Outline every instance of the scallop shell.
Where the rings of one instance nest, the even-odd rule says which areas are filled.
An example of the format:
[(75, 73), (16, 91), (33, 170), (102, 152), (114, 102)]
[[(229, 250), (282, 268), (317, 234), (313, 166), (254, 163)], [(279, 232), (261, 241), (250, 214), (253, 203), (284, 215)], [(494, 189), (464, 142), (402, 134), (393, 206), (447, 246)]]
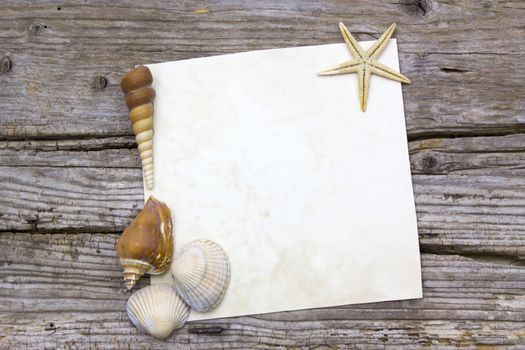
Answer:
[(181, 252), (175, 259), (171, 268), (171, 272), (176, 282), (176, 288), (182, 299), (194, 309), (201, 312), (206, 312), (216, 307), (222, 299), (226, 291), (230, 275), (230, 266), (228, 257), (222, 248), (214, 242), (209, 240), (196, 240), (185, 246)]
[(129, 318), (136, 327), (158, 339), (163, 339), (169, 336), (174, 330), (182, 327), (186, 322), (190, 313), (190, 307), (179, 297), (174, 286), (159, 284), (149, 286), (139, 290), (131, 295), (127, 303), (126, 308)]
[(161, 274), (167, 271), (170, 265), (173, 254), (173, 239), (171, 213), (169, 208), (165, 204), (154, 197), (150, 196), (143, 209), (126, 229), (117, 242), (117, 253), (124, 271), (124, 278), (127, 288), (131, 289), (139, 278), (146, 273), (155, 274)]
[(139, 66), (128, 73), (121, 79), (121, 86), (122, 90), (126, 95), (126, 103), (130, 112), (130, 116), (133, 126), (133, 130), (136, 136), (136, 142), (138, 145), (145, 180), (147, 187), (151, 190), (154, 184), (153, 159), (153, 100), (155, 96), (155, 90), (150, 87), (153, 81), (152, 75), (149, 69), (144, 66)]

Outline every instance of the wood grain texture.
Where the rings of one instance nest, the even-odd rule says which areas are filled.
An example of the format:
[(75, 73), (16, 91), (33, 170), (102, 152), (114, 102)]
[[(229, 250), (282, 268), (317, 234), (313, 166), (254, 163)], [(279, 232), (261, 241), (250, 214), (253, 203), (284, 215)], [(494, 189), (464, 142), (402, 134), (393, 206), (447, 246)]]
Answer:
[[(11, 141), (0, 144), (0, 188), (6, 196), (0, 197), (0, 205), (6, 209), (0, 215), (0, 230), (40, 232), (67, 231), (90, 232), (121, 232), (142, 208), (143, 196), (139, 156), (130, 136), (94, 140), (24, 141)], [(411, 159), (418, 224), (422, 248), (434, 252), (492, 253), (525, 260), (525, 217), (521, 214), (525, 213), (525, 185), (522, 168), (525, 144), (519, 144), (519, 134), (503, 137), (485, 137), (415, 141), (411, 143)]]
[(520, 176), (525, 175), (525, 136), (520, 134), (496, 137), (469, 137), (441, 139), (431, 139), (409, 142), (411, 167), (412, 174), (445, 175), (449, 174), (474, 175), (511, 175)]
[[(521, 134), (504, 136), (486, 137), (434, 138), (409, 142), (411, 169), (413, 175), (525, 175), (525, 136)], [(97, 168), (140, 168), (140, 162), (138, 150), (133, 136), (117, 136), (113, 137), (77, 139), (41, 140), (19, 141), (0, 141), (0, 165), (8, 167), (38, 167), (69, 168), (74, 167)]]
[[(359, 1), (271, 1), (259, 0), (173, 1), (49, 1), (3, 0), (0, 9), (0, 267), (0, 349), (20, 348), (153, 349), (172, 348), (211, 349), (217, 348), (334, 349), (525, 349), (525, 86), (525, 6), (521, 0), (404, 0), (388, 2)], [(342, 42), (337, 24), (341, 19), (360, 40), (375, 40), (392, 22), (396, 22), (401, 71), (412, 80), (403, 90), (422, 258), (424, 299), (337, 307), (190, 323), (166, 342), (155, 341), (132, 327), (123, 308), (127, 297), (114, 250), (116, 238), (142, 207), (143, 195), (140, 162), (120, 85), (121, 76), (135, 65), (260, 49)], [(146, 286), (147, 277), (138, 286)]]
[[(346, 349), (358, 345), (368, 348), (431, 346), (444, 349), (457, 347), (488, 346), (498, 345), (518, 348), (525, 343), (525, 299), (523, 293), (525, 286), (525, 265), (509, 265), (498, 262), (487, 262), (456, 255), (445, 256), (428, 254), (422, 256), (424, 287), (424, 299), (378, 303), (232, 318), (203, 322), (191, 322), (163, 343), (137, 332), (128, 320), (124, 307), (128, 294), (125, 290), (115, 251), (116, 234), (54, 234), (5, 233), (0, 236), (0, 243), (6, 252), (0, 259), (2, 269), (0, 273), (0, 348), (19, 347), (41, 347), (44, 343), (48, 348), (93, 347), (98, 349), (131, 347), (139, 349), (167, 348), (174, 344), (193, 349), (248, 348), (276, 349), (323, 345)], [(208, 334), (195, 334), (195, 328), (220, 327), (220, 333)], [(146, 278), (141, 280), (140, 287), (148, 283)]]

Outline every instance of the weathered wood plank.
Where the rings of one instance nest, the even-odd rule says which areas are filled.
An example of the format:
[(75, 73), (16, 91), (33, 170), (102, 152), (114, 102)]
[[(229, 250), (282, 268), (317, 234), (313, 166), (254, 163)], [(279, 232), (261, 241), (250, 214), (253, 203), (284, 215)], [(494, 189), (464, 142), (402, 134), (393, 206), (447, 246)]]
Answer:
[[(411, 167), (412, 173), (420, 175), (457, 174), (504, 175), (525, 175), (525, 136), (521, 134), (514, 135), (491, 137), (472, 137), (431, 139), (409, 142)], [(18, 167), (30, 166), (51, 167), (127, 168), (139, 168), (140, 164), (135, 142), (133, 136), (121, 136), (89, 139), (14, 141), (0, 141), (0, 162), (1, 166)]]
[[(415, 141), (410, 143), (412, 168), (422, 250), (432, 252), (492, 253), (521, 258), (525, 255), (523, 216), (523, 169), (524, 145), (519, 134), (502, 137), (480, 137)], [(6, 194), (0, 201), (4, 209), (0, 214), (0, 226), (2, 230), (63, 230), (119, 232), (127, 225), (141, 207), (142, 192), (139, 160), (132, 136), (98, 139), (46, 141), (8, 141), (0, 143), (0, 160), (3, 167), (0, 175), (2, 192)], [(469, 174), (491, 174), (495, 176), (469, 176)], [(443, 176), (449, 172), (454, 175)]]
[[(0, 56), (10, 56), (13, 62), (11, 71), (0, 75), (0, 109), (2, 113), (0, 135), (1, 139), (24, 139), (132, 135), (118, 83), (123, 73), (135, 64), (173, 60), (257, 49), (341, 42), (337, 26), (338, 20), (344, 20), (361, 40), (376, 38), (393, 20), (399, 23), (398, 36), (402, 71), (412, 78), (413, 84), (404, 87), (408, 134), (412, 139), (440, 135), (458, 135), (503, 134), (524, 132), (525, 94), (525, 62), (521, 59), (524, 49), (522, 38), (525, 34), (524, 9), (517, 2), (433, 1), (423, 17), (414, 18), (411, 6), (396, 2), (379, 5), (365, 1), (354, 1), (351, 6), (340, 1), (310, 2), (274, 2), (253, 0), (240, 3), (235, 1), (215, 1), (205, 4), (208, 12), (196, 11), (203, 8), (191, 1), (168, 4), (159, 0), (145, 3), (125, 1), (109, 5), (103, 2), (90, 4), (78, 1), (59, 6), (52, 2), (28, 3), (13, 1), (0, 8)], [(102, 90), (94, 89), (90, 83), (93, 77), (104, 76), (109, 84)]]
[(85, 231), (118, 232), (125, 228), (142, 207), (143, 199), (143, 190), (140, 169), (112, 168), (104, 168), (4, 167), (0, 167), (0, 207), (3, 208), (0, 214), (0, 230), (55, 230), (68, 229), (72, 231)]
[(415, 176), (413, 177), (420, 243), (423, 249), (428, 251), (492, 253), (511, 256), (521, 259), (525, 259), (524, 228), (525, 221), (524, 212), (524, 183), (522, 177), (496, 177), (463, 175), (459, 176), (452, 175), (437, 177)]
[(0, 165), (12, 167), (25, 167), (30, 166), (71, 168), (75, 167), (98, 168), (139, 168), (141, 164), (134, 136), (115, 137), (84, 139), (17, 141), (0, 141)]
[(525, 175), (525, 134), (494, 137), (470, 137), (439, 139), (431, 139), (419, 141), (409, 142), (411, 167), (412, 174), (458, 174), (503, 175)]
[[(5, 209), (0, 213), (0, 230), (41, 232), (63, 230), (83, 232), (121, 232), (142, 207), (143, 193), (140, 168), (42, 167), (0, 167), (0, 191), (4, 194), (0, 199), (0, 207)], [(499, 254), (521, 259), (525, 258), (525, 215), (525, 182), (522, 176), (442, 175), (414, 175), (413, 179), (419, 231), (422, 245), (434, 252), (455, 251)]]
[[(369, 348), (429, 346), (446, 349), (458, 347), (472, 348), (476, 346), (504, 346), (517, 349), (525, 345), (525, 300), (523, 294), (525, 287), (525, 265), (509, 265), (457, 256), (423, 255), (424, 299), (417, 300), (368, 304), (272, 314), (190, 323), (164, 343), (137, 332), (128, 320), (123, 307), (128, 296), (124, 289), (114, 247), (118, 234), (54, 234), (2, 233), (0, 239), (4, 254), (0, 258), (0, 348), (38, 347), (59, 348), (88, 346), (99, 348), (126, 348), (130, 343), (135, 348), (166, 348), (175, 344), (194, 349), (243, 348), (274, 348), (324, 345), (342, 348)], [(222, 327), (222, 332), (214, 334), (200, 334), (190, 333), (191, 328)], [(146, 278), (140, 282), (142, 287), (148, 282)]]

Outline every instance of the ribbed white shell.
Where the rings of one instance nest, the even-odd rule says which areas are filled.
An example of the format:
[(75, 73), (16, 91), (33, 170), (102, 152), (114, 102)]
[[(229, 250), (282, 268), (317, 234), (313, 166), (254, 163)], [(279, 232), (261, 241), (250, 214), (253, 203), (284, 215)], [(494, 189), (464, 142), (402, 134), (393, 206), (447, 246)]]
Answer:
[(174, 286), (158, 284), (149, 286), (139, 290), (131, 295), (127, 303), (126, 308), (129, 318), (137, 328), (159, 339), (163, 339), (169, 336), (173, 330), (180, 328), (186, 323), (190, 313), (190, 308), (178, 295)]
[(224, 251), (219, 245), (212, 241), (208, 240), (196, 240), (185, 246), (181, 252), (175, 259), (171, 267), (171, 272), (176, 282), (176, 289), (184, 301), (197, 311), (206, 312), (216, 307), (220, 302), (224, 295), (229, 281), (230, 273), (230, 266), (228, 258)]

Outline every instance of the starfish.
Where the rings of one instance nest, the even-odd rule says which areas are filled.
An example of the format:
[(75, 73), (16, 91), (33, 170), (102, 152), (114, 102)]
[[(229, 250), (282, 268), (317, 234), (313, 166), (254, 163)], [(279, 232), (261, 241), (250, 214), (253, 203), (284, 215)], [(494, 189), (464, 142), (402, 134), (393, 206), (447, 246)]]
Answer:
[(317, 73), (322, 76), (357, 73), (359, 85), (359, 92), (362, 112), (366, 111), (371, 74), (375, 74), (389, 79), (404, 83), (410, 83), (409, 79), (403, 75), (380, 63), (377, 59), (386, 47), (396, 27), (394, 22), (383, 35), (365, 52), (358, 43), (344, 24), (340, 21), (339, 25), (341, 32), (346, 44), (354, 59), (349, 61), (344, 62), (327, 70)]

